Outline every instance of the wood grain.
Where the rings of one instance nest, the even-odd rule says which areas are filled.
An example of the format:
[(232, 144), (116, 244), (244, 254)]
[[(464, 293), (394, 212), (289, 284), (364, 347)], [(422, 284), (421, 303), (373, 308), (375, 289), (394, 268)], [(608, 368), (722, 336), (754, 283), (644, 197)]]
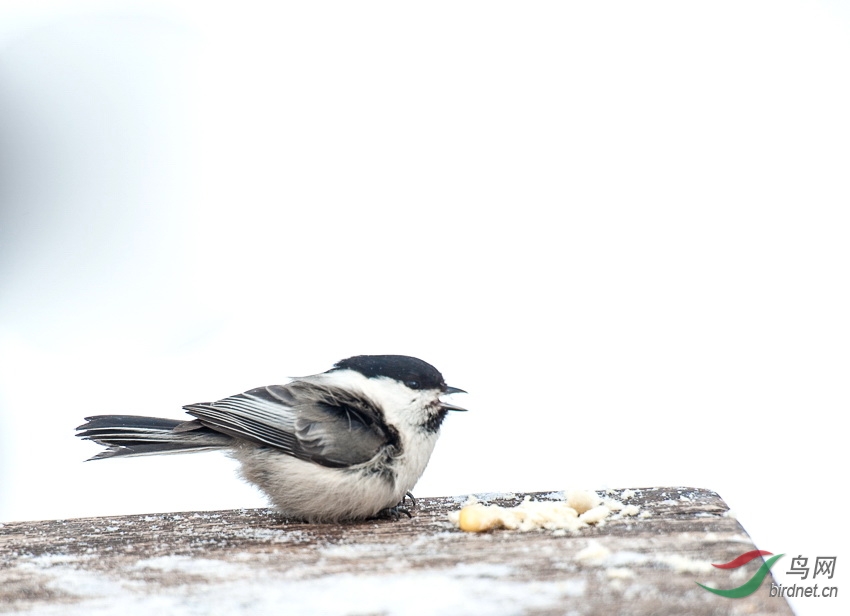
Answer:
[[(457, 510), (466, 497), (420, 498), (411, 518), (331, 525), (310, 525), (281, 519), (273, 510), (261, 509), (140, 515), (0, 524), (0, 612), (43, 614), (240, 614), (599, 614), (793, 614), (784, 599), (769, 597), (770, 575), (755, 593), (742, 599), (725, 599), (702, 589), (697, 582), (719, 589), (742, 585), (757, 571), (761, 559), (732, 572), (711, 567), (709, 563), (724, 563), (756, 547), (716, 493), (694, 488), (645, 488), (624, 502), (638, 505), (649, 517), (623, 517), (577, 533), (496, 531), (482, 534), (462, 533), (447, 521), (448, 511)], [(507, 506), (518, 504), (526, 494), (478, 495), (481, 500)], [(557, 493), (530, 494), (537, 500), (554, 499)], [(602, 496), (619, 498), (621, 489)], [(578, 557), (596, 551), (599, 558)]]

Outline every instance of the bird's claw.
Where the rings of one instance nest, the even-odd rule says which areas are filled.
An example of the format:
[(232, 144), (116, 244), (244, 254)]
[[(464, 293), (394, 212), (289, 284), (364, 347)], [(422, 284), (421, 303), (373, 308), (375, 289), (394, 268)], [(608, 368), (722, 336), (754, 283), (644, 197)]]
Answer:
[(400, 520), (401, 516), (405, 515), (409, 518), (413, 518), (410, 510), (404, 507), (397, 505), (397, 506), (386, 508), (381, 511), (375, 516), (379, 518), (391, 519), (394, 521)]
[[(416, 508), (417, 504), (415, 497), (408, 491), (397, 505), (383, 509), (375, 517), (391, 519), (398, 522), (402, 515), (406, 515), (408, 518), (412, 518), (411, 508), (412, 509)], [(404, 505), (409, 498), (411, 502), (410, 508)]]
[(417, 507), (417, 502), (415, 498), (412, 493), (408, 491), (404, 496), (398, 506), (403, 506), (406, 500), (409, 498), (411, 502), (411, 508), (414, 509)]

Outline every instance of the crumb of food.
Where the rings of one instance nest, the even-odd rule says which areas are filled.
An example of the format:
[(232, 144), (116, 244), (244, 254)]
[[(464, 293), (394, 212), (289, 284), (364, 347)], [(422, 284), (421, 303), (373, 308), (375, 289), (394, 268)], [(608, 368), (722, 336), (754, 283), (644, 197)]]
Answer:
[(495, 506), (487, 506), (477, 503), (473, 503), (463, 507), (458, 513), (457, 525), (462, 529), (469, 532), (481, 532), (504, 527), (505, 523), (497, 510), (502, 508)]
[(565, 493), (567, 505), (575, 510), (580, 514), (584, 513), (600, 505), (602, 501), (595, 491), (585, 490), (570, 490)]
[(606, 499), (602, 502), (607, 508), (613, 512), (618, 512), (622, 510), (624, 506), (621, 502), (614, 499)]
[[(623, 516), (637, 516), (640, 512), (639, 506), (634, 505), (625, 505), (619, 513)], [(647, 515), (643, 517), (648, 517)]]
[(607, 578), (616, 579), (626, 579), (633, 578), (635, 574), (633, 570), (627, 568), (619, 567), (610, 567), (606, 569)]
[(599, 524), (612, 513), (605, 505), (599, 505), (582, 513), (578, 518), (588, 524)]
[(636, 493), (634, 490), (630, 489), (626, 489), (621, 493), (620, 498), (623, 500), (627, 500), (631, 498), (635, 497)]
[(462, 530), (470, 532), (482, 532), (502, 528), (513, 530), (528, 531), (542, 528), (552, 530), (560, 529), (575, 530), (588, 524), (579, 519), (579, 514), (562, 502), (537, 502), (527, 499), (515, 507), (509, 508), (494, 505), (486, 505), (477, 503), (464, 507), (458, 512), (449, 513), (450, 520)]
[(624, 506), (620, 502), (609, 499), (603, 502), (594, 491), (572, 491), (565, 492), (564, 501), (532, 501), (528, 496), (516, 507), (504, 507), (496, 505), (486, 505), (478, 501), (468, 500), (460, 510), (449, 513), (449, 520), (464, 532), (482, 532), (499, 529), (526, 531), (543, 529), (556, 531), (560, 536), (568, 531), (574, 532), (591, 525), (602, 525), (611, 514), (627, 510), (635, 512), (627, 515), (635, 515), (639, 509), (635, 505)]

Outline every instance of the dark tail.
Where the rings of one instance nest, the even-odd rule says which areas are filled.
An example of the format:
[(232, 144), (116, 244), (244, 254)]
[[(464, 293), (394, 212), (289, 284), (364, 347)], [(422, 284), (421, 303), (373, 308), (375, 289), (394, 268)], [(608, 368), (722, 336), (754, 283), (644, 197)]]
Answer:
[(96, 455), (89, 460), (123, 456), (137, 456), (184, 453), (227, 448), (232, 442), (233, 438), (202, 426), (199, 422), (137, 416), (115, 415), (103, 415), (84, 418), (88, 422), (76, 428), (78, 437), (106, 446), (107, 450)]

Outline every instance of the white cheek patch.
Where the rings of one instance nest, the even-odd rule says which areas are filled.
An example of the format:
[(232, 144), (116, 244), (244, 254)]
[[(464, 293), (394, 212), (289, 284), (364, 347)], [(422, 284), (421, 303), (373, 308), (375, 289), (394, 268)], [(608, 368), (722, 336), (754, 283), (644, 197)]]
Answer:
[(387, 423), (394, 426), (404, 426), (417, 427), (426, 423), (430, 418), (433, 406), (439, 402), (439, 390), (412, 390), (399, 381), (386, 377), (368, 378), (353, 370), (340, 370), (311, 377), (316, 382), (342, 387), (361, 392), (375, 403), (383, 412)]

